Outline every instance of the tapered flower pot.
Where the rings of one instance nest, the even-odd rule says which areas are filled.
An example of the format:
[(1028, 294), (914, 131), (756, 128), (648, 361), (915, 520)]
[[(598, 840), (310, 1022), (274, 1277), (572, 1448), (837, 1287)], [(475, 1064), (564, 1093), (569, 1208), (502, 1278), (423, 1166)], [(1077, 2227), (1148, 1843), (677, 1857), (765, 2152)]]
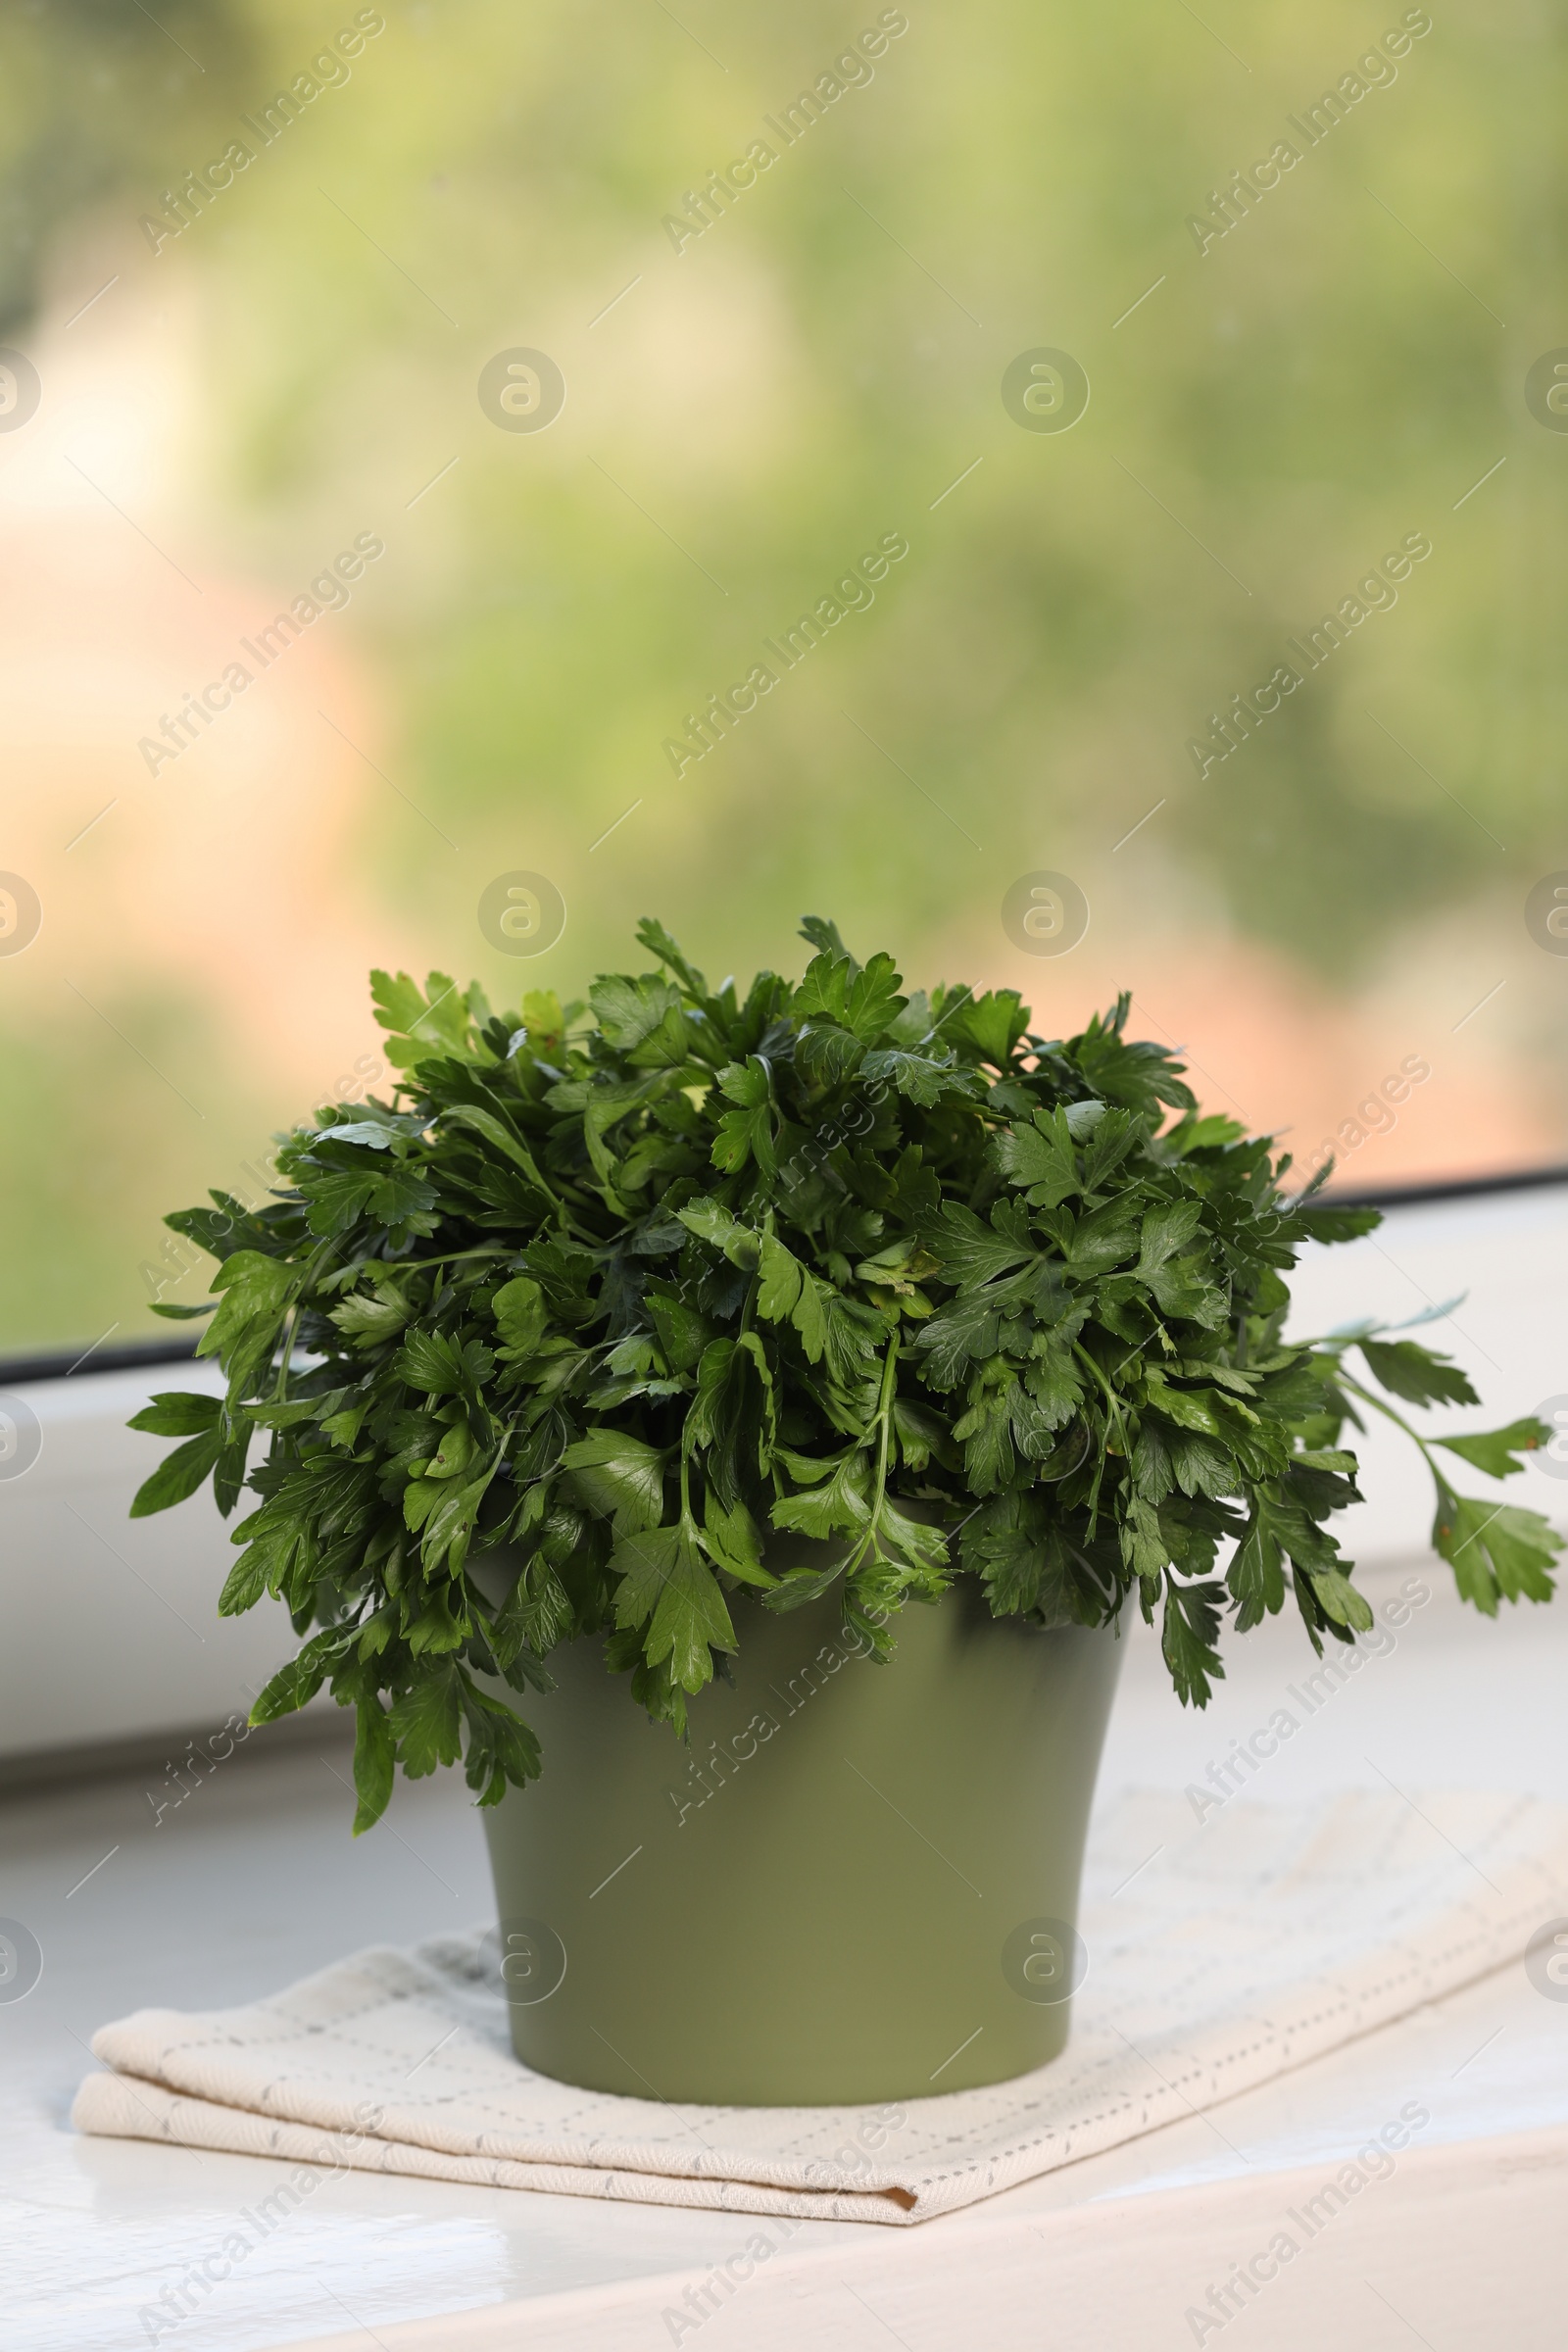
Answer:
[(786, 1616), (739, 1599), (731, 1684), (715, 1683), (692, 1703), (690, 1747), (641, 1712), (592, 1638), (552, 1654), (558, 1690), (523, 1706), (544, 1743), (544, 1777), (486, 1812), (514, 2049), (531, 2069), (589, 2088), (708, 2104), (860, 2104), (974, 2087), (1036, 2068), (1060, 2053), (1086, 1958), (1075, 1928), (1084, 1840), (1121, 1647), (1113, 1630), (1042, 1632), (992, 1617), (973, 1586), (960, 1584), (936, 1603), (903, 1610), (892, 1663), (877, 1665), (842, 1631), (836, 1595)]

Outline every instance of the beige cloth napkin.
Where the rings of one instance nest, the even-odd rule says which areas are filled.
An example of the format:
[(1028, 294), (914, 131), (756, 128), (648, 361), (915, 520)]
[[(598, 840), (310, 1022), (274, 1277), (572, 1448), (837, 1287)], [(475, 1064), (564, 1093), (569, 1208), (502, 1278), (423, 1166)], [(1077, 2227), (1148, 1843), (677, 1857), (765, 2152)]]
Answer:
[(1350, 1792), (1286, 1808), (1234, 1798), (1200, 1828), (1182, 1796), (1126, 1796), (1097, 1822), (1082, 1923), (1090, 1963), (1067, 2052), (1051, 2066), (998, 2085), (865, 2110), (682, 2107), (581, 2090), (533, 2074), (515, 2061), (480, 1935), (353, 1955), (271, 1997), (240, 2008), (190, 2014), (146, 2009), (97, 2032), (92, 2050), (113, 2071), (86, 2078), (72, 2114), (79, 2131), (274, 2157), (291, 2166), (296, 2201), (333, 2165), (543, 2191), (799, 2217), (906, 2224), (949, 2211), (1232, 2097), (1502, 1967), (1520, 1964), (1532, 1930), (1568, 1908), (1568, 1809), (1505, 1795)]

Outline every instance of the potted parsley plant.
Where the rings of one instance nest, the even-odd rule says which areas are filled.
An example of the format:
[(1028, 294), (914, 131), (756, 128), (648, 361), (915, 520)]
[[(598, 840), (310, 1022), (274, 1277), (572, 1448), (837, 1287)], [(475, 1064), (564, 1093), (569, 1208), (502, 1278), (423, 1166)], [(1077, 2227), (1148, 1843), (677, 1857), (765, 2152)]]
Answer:
[[(596, 980), (586, 1008), (541, 994), (497, 1016), (478, 988), (375, 974), (374, 1001), (399, 1079), (392, 1100), (324, 1108), (281, 1145), (275, 1196), (254, 1211), (225, 1195), (167, 1220), (220, 1260), (199, 1352), (220, 1359), (224, 1395), (161, 1395), (132, 1426), (181, 1440), (135, 1498), (141, 1515), (212, 1485), (225, 1514), (251, 1491), (220, 1610), (281, 1598), (304, 1644), (256, 1702), (263, 1723), (329, 1690), (356, 1714), (357, 1832), (380, 1818), (395, 1781), (461, 1760), (488, 1826), (501, 1919), (493, 1948), (520, 2058), (585, 2086), (717, 2102), (832, 2103), (956, 2089), (1025, 2072), (1060, 2049), (1084, 1955), (1073, 1923), (1088, 1815), (1127, 1609), (1154, 1621), (1178, 1697), (1205, 1704), (1226, 1620), (1241, 1634), (1291, 1603), (1318, 1650), (1372, 1624), (1327, 1523), (1358, 1494), (1341, 1433), (1366, 1410), (1476, 1401), (1452, 1363), (1372, 1325), (1305, 1345), (1284, 1339), (1289, 1271), (1302, 1246), (1365, 1233), (1377, 1212), (1284, 1190), (1289, 1160), (1198, 1104), (1169, 1052), (1124, 1036), (1128, 999), (1065, 1042), (1038, 1036), (1017, 994), (954, 986), (906, 995), (888, 955), (857, 962), (830, 922), (808, 919), (806, 975), (711, 989), (657, 921), (638, 928), (655, 970)], [(1434, 1543), (1476, 1606), (1549, 1597), (1558, 1539), (1539, 1515), (1461, 1494), (1414, 1429), (1438, 1485)], [(1477, 1470), (1503, 1478), (1548, 1434), (1536, 1420), (1439, 1443)]]

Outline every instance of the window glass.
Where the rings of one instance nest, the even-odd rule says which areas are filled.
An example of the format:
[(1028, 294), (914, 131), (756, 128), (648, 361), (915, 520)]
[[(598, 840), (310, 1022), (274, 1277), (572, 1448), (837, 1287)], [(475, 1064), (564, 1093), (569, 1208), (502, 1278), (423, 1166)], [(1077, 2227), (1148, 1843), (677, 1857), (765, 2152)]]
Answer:
[(273, 1133), (319, 1102), (387, 1088), (366, 978), (371, 964), (480, 977), (499, 1006), (639, 961), (632, 923), (655, 910), (711, 972), (800, 962), (799, 915), (830, 913), (861, 955), (887, 945), (912, 979), (1020, 985), (1053, 1035), (1130, 989), (1134, 1029), (1187, 1047), (1200, 1094), (1356, 1189), (1563, 1158), (1561, 1025), (1568, 949), (1560, 626), (1568, 432), (1568, 320), (1561, 308), (1563, 29), (1536, 0), (1455, 8), (1256, 5), (724, 7), (165, 0), (155, 13), (59, 0), (11, 12), (5, 33), (0, 441), (5, 762), (0, 856), (0, 1034), (6, 1113), (0, 1347), (151, 1335), (151, 1303), (200, 1299), (203, 1263), (159, 1221), (212, 1186), (258, 1198)]

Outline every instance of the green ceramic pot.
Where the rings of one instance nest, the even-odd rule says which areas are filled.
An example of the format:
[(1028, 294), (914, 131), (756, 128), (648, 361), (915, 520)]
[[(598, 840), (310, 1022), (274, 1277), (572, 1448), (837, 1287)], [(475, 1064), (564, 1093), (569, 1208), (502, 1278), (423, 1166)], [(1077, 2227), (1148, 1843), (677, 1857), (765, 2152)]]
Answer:
[(593, 2089), (709, 2104), (853, 2105), (958, 2090), (1012, 2077), (1052, 2060), (1066, 2042), (1070, 1998), (1086, 1963), (1074, 1927), (1085, 1835), (1121, 1649), (1114, 1631), (1040, 1631), (994, 1619), (967, 1579), (936, 1603), (904, 1609), (890, 1665), (862, 1656), (841, 1627), (836, 1595), (787, 1615), (737, 1599), (733, 1683), (714, 1683), (692, 1703), (690, 1746), (632, 1703), (625, 1678), (608, 1673), (598, 1638), (554, 1652), (555, 1692), (521, 1703), (543, 1743), (544, 1776), (485, 1814), (501, 1922), (500, 1963), (516, 2055), (535, 2071)]

